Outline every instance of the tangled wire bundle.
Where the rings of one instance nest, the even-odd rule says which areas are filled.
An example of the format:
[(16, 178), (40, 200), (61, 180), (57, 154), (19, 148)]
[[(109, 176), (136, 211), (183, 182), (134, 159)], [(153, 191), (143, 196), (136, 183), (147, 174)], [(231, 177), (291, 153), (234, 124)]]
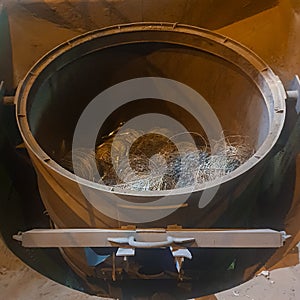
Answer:
[(217, 179), (233, 171), (246, 161), (254, 154), (254, 150), (247, 141), (246, 137), (238, 135), (231, 135), (217, 141), (213, 145), (209, 145), (201, 135), (194, 133), (181, 133), (193, 135), (199, 143), (193, 143), (186, 141), (181, 141), (174, 144), (171, 138), (167, 138), (171, 133), (166, 129), (160, 129), (156, 129), (146, 133), (132, 129), (128, 129), (117, 135), (113, 134), (108, 136), (105, 141), (98, 145), (95, 150), (87, 149), (76, 149), (66, 155), (61, 161), (61, 165), (72, 172), (75, 167), (81, 173), (76, 175), (89, 180), (126, 190), (145, 191), (160, 191), (192, 186)]

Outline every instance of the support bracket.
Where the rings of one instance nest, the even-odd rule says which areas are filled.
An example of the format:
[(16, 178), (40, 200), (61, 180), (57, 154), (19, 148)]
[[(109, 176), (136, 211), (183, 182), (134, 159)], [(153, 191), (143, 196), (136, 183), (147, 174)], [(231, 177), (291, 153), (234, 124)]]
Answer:
[(295, 108), (298, 115), (300, 112), (300, 81), (298, 75), (295, 75), (295, 76), (290, 85), (288, 90), (286, 91), (287, 95), (287, 99), (290, 101), (295, 101)]
[(281, 247), (286, 239), (289, 237), (286, 233), (269, 229), (221, 229), (217, 230), (189, 229), (171, 230), (170, 229), (148, 229), (127, 230), (117, 229), (36, 229), (17, 234), (13, 236), (14, 239), (21, 242), (23, 247), (37, 247), (41, 248), (62, 247), (108, 247), (117, 246), (121, 248), (157, 248), (174, 246), (178, 247), (203, 248), (274, 248)]

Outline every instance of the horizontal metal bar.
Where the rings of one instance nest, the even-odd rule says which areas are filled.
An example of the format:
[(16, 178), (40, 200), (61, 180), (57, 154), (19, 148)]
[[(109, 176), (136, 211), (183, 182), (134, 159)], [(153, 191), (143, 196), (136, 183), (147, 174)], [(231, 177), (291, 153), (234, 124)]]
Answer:
[[(105, 229), (34, 229), (14, 236), (14, 239), (22, 242), (22, 246), (27, 247), (44, 247), (48, 248), (53, 247), (110, 247), (115, 244), (109, 241), (115, 239), (120, 239), (126, 242), (130, 237), (134, 237), (135, 241), (142, 242), (151, 242), (164, 241), (171, 237), (176, 241), (176, 239), (189, 238), (190, 243), (187, 245), (188, 247), (219, 248), (274, 248), (281, 247), (286, 238), (285, 233), (269, 229), (252, 229), (230, 230), (209, 230), (189, 229), (171, 230), (153, 229), (144, 231), (140, 229), (139, 230)], [(192, 237), (195, 241), (190, 241)]]
[(13, 96), (4, 96), (3, 99), (3, 104), (6, 105), (14, 105), (15, 97)]

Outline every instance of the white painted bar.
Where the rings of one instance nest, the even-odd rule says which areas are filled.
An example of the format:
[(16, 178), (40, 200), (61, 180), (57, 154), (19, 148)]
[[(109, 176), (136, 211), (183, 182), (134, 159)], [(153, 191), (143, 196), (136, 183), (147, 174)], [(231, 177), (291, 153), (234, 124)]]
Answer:
[(195, 240), (186, 244), (187, 247), (219, 248), (274, 248), (281, 247), (285, 239), (284, 234), (281, 232), (269, 229), (252, 229), (230, 230), (206, 230), (176, 229), (176, 230), (148, 229), (144, 231), (142, 229), (136, 230), (108, 229), (34, 229), (15, 236), (14, 239), (21, 241), (23, 247), (39, 247), (43, 248), (58, 247), (110, 247), (114, 245), (107, 239), (120, 239), (121, 243), (126, 244), (130, 237), (134, 237), (134, 240), (140, 242), (158, 242), (167, 241), (168, 237), (172, 237), (176, 244), (183, 238)]

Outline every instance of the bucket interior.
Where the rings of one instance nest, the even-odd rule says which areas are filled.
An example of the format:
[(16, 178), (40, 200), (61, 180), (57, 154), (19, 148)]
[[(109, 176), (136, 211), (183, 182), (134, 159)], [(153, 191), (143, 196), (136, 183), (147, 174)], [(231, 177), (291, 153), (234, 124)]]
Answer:
[[(160, 42), (141, 42), (111, 47), (77, 57), (62, 67), (56, 61), (56, 71), (50, 73), (44, 78), (38, 80), (28, 99), (27, 106), (27, 111), (30, 128), (36, 140), (43, 150), (54, 160), (59, 161), (66, 152), (71, 150), (73, 134), (78, 120), (83, 110), (93, 98), (106, 89), (118, 83), (131, 79), (142, 77), (160, 77), (172, 79), (187, 85), (202, 95), (212, 108), (220, 122), (225, 134), (227, 133), (247, 136), (254, 149), (258, 149), (267, 136), (269, 129), (269, 119), (267, 107), (263, 96), (253, 81), (236, 66), (222, 58), (203, 51), (186, 46)], [(102, 134), (107, 134), (117, 127), (120, 123), (142, 113), (153, 112), (168, 115), (183, 124), (188, 131), (195, 131), (203, 134), (202, 129), (183, 108), (177, 108), (166, 101), (158, 99), (154, 102), (147, 99), (140, 99), (138, 104), (128, 105), (122, 108), (117, 107), (112, 116), (108, 116), (103, 128), (101, 128)]]

